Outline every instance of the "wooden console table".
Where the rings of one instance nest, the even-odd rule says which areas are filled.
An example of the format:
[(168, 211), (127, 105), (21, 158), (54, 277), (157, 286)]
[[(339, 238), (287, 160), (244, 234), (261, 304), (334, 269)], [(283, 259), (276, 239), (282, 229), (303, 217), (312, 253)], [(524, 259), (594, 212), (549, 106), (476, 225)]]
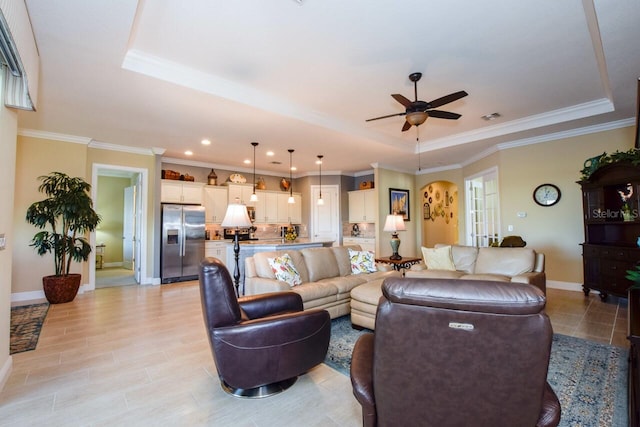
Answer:
[(391, 264), (395, 270), (400, 271), (409, 268), (413, 265), (418, 263), (422, 261), (422, 258), (416, 257), (403, 257), (399, 260), (393, 260), (388, 257), (383, 257), (381, 258), (375, 258), (376, 262), (387, 264)]

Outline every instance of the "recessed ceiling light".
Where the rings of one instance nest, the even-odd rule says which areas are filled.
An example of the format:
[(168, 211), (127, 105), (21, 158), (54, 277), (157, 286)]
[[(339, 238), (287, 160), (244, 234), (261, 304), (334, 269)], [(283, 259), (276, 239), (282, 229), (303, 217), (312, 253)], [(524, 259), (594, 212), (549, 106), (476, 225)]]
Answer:
[(497, 112), (496, 112), (482, 116), (480, 117), (484, 120), (487, 121), (491, 121), (501, 117), (501, 114)]
[(251, 160), (247, 159), (245, 159), (244, 162), (244, 164), (250, 164), (251, 162)]
[(274, 156), (274, 152), (272, 151), (267, 151), (266, 154), (268, 156)]
[(296, 171), (297, 169), (297, 167), (293, 166), (291, 168), (292, 171)]
[(211, 141), (208, 139), (203, 139), (201, 142), (202, 145), (206, 145), (207, 146), (211, 144)]
[(188, 156), (194, 155), (192, 154), (194, 153), (190, 150), (188, 150), (183, 153)]

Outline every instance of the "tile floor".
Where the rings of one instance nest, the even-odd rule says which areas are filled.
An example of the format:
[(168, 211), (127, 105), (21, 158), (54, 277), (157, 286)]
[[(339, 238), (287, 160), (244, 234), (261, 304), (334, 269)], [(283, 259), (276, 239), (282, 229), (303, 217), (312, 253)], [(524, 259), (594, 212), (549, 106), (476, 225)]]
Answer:
[[(157, 426), (194, 426), (198, 425), (237, 426), (360, 426), (360, 408), (353, 397), (349, 378), (322, 364), (301, 377), (290, 391), (267, 399), (246, 400), (232, 397), (224, 393), (218, 383), (202, 319), (197, 281), (159, 286), (130, 286), (106, 288), (80, 295), (71, 303), (51, 306), (36, 350), (13, 355), (13, 370), (0, 396), (0, 426), (46, 425), (51, 426)], [(548, 289), (548, 310), (555, 332), (626, 346), (626, 300), (612, 298), (604, 304), (595, 294), (585, 298), (583, 293)]]

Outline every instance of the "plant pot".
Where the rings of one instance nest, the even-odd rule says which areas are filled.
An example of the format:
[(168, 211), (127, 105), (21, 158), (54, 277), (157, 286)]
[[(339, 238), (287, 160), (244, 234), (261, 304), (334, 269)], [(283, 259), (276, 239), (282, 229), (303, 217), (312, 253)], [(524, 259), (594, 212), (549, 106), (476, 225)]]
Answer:
[(77, 294), (81, 280), (81, 274), (70, 274), (66, 276), (58, 276), (52, 275), (43, 277), (43, 288), (47, 301), (52, 304), (57, 304), (71, 302)]

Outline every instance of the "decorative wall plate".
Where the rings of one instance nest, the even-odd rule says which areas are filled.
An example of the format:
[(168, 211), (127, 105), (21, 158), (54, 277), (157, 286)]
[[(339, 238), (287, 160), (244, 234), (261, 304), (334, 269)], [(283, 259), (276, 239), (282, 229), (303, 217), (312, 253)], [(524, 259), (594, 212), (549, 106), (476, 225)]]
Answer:
[(236, 173), (234, 173), (229, 176), (229, 181), (233, 183), (246, 183), (246, 179), (243, 175)]

